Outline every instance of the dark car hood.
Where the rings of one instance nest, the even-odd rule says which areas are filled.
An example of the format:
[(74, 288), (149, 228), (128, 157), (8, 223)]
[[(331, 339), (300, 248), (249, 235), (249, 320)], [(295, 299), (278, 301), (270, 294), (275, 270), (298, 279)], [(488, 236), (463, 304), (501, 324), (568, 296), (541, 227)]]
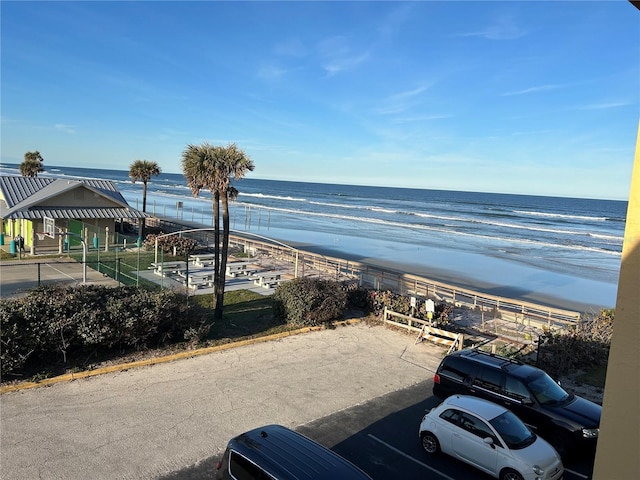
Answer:
[(564, 416), (563, 417), (572, 419), (581, 425), (586, 428), (594, 428), (599, 427), (602, 407), (595, 403), (578, 396), (572, 395), (566, 403), (546, 407), (553, 410)]

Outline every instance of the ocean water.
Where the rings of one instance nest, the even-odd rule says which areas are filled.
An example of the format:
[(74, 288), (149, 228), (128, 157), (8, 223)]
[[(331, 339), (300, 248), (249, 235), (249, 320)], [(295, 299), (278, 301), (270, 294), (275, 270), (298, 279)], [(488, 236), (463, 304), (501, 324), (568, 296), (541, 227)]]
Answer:
[[(403, 271), (483, 290), (495, 294), (581, 309), (615, 306), (627, 205), (624, 201), (362, 186), (278, 181), (245, 178), (235, 184), (240, 196), (230, 207), (232, 229), (295, 244), (301, 248), (335, 256), (398, 266)], [(148, 182), (147, 212), (211, 225), (211, 194), (205, 191), (197, 198), (192, 196), (182, 174), (162, 174)], [(114, 181), (131, 206), (142, 209), (142, 184), (130, 182), (127, 171), (47, 166), (47, 171), (40, 175), (69, 178), (100, 178)], [(0, 174), (18, 174), (17, 165), (1, 165)]]

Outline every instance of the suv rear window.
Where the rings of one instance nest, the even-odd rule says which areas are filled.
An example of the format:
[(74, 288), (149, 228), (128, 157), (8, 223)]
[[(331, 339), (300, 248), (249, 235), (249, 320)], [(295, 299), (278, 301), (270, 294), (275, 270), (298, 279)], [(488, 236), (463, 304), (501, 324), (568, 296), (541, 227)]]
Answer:
[(457, 381), (462, 382), (468, 377), (474, 365), (466, 360), (456, 356), (449, 356), (444, 359), (441, 367), (438, 373)]

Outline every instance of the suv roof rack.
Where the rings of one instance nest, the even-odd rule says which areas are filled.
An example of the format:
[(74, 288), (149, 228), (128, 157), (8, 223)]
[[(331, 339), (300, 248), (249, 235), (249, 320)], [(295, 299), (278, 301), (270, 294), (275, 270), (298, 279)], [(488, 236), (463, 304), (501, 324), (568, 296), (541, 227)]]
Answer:
[(463, 355), (468, 356), (478, 356), (478, 361), (479, 361), (487, 365), (498, 367), (505, 370), (511, 367), (520, 366), (525, 364), (518, 360), (505, 357), (492, 353), (476, 349), (471, 349), (466, 351)]

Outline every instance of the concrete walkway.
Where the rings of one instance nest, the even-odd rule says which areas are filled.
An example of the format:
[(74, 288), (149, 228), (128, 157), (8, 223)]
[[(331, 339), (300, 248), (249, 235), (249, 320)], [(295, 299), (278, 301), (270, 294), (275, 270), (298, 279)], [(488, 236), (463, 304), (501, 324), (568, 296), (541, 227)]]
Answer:
[(248, 429), (269, 423), (278, 423), (294, 428), (350, 407), (431, 378), (446, 349), (427, 343), (415, 344), (414, 336), (383, 328), (356, 324), (289, 337), (279, 340), (248, 345), (193, 358), (32, 389), (2, 394), (0, 398), (1, 456), (1, 479), (14, 480), (41, 478), (54, 479), (151, 479), (191, 465), (222, 452), (229, 438)]
[(2, 298), (19, 297), (24, 295), (27, 290), (37, 287), (39, 282), (41, 285), (50, 284), (60, 284), (74, 286), (81, 285), (86, 274), (86, 284), (115, 286), (120, 285), (117, 281), (91, 268), (84, 270), (82, 264), (67, 258), (39, 258), (35, 257), (21, 260), (14, 260), (0, 261), (0, 294)]

